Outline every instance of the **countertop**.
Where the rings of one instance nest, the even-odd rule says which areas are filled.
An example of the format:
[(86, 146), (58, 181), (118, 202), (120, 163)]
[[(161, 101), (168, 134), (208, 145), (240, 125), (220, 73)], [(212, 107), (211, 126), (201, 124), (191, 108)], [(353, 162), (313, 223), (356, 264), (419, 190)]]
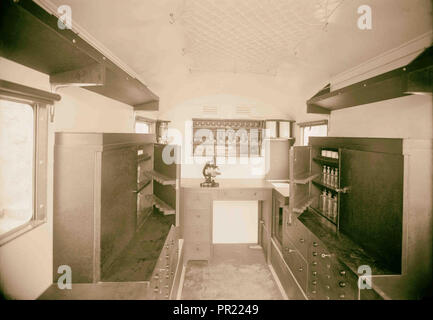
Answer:
[(327, 225), (327, 221), (320, 217), (315, 213), (308, 210), (298, 216), (298, 219), (318, 238), (322, 241), (329, 251), (334, 254), (337, 258), (356, 274), (359, 266), (364, 265), (370, 266), (373, 275), (390, 275), (395, 274), (382, 265), (375, 259), (367, 254), (362, 248), (345, 235), (341, 233), (337, 233)]
[(207, 190), (230, 189), (270, 189), (274, 188), (271, 182), (263, 179), (216, 179), (216, 182), (219, 183), (219, 187), (213, 188), (204, 188), (200, 187), (200, 183), (204, 182), (204, 179), (198, 179), (182, 178), (180, 184), (181, 188), (195, 188), (203, 190)]

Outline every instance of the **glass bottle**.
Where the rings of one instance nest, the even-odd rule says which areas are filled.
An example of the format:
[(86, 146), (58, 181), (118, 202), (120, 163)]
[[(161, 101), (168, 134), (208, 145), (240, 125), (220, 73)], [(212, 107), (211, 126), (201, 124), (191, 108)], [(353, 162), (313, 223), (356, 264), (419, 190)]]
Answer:
[(333, 206), (332, 207), (333, 211), (332, 212), (332, 219), (335, 223), (337, 219), (338, 208), (338, 204), (337, 197), (336, 195), (332, 197)]
[(334, 187), (338, 187), (339, 183), (339, 177), (338, 168), (335, 169), (334, 182)]
[(326, 213), (327, 217), (331, 218), (333, 213), (333, 200), (331, 192), (329, 192), (327, 198), (327, 209)]
[(326, 201), (326, 192), (327, 191), (323, 190), (320, 196), (319, 203), (319, 207), (320, 211), (324, 212)]

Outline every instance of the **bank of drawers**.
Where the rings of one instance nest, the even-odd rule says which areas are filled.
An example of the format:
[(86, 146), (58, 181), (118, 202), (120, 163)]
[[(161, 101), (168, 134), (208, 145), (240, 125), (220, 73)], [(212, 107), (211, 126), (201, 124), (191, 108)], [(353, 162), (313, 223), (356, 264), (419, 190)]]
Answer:
[(287, 238), (283, 240), (283, 255), (284, 259), (291, 270), (301, 288), (305, 293), (307, 290), (308, 268), (308, 263), (296, 248), (296, 246)]
[(206, 191), (198, 192), (195, 190), (186, 190), (183, 196), (183, 215), (184, 219), (183, 224), (183, 235), (185, 242), (185, 256), (187, 260), (205, 260), (210, 259), (212, 245), (211, 240), (211, 234), (212, 200), (212, 195)]
[(334, 255), (330, 253), (320, 240), (313, 234), (294, 216), (292, 220), (288, 219), (286, 223), (285, 231), (283, 241), (283, 255), (285, 260), (299, 284), (307, 295), (309, 299), (315, 300), (358, 299), (357, 276), (337, 259)]
[(347, 299), (351, 300), (358, 299), (357, 278), (349, 269), (338, 261), (334, 255), (330, 253), (324, 245), (313, 235), (311, 235), (311, 243), (309, 253), (309, 279), (308, 283), (307, 294), (310, 299), (330, 300), (343, 299)]
[(176, 232), (176, 229), (173, 225), (167, 237), (160, 255), (157, 262), (150, 281), (149, 292), (149, 299), (154, 300), (166, 300), (170, 299), (171, 291), (173, 285), (178, 259), (179, 253), (178, 240)]

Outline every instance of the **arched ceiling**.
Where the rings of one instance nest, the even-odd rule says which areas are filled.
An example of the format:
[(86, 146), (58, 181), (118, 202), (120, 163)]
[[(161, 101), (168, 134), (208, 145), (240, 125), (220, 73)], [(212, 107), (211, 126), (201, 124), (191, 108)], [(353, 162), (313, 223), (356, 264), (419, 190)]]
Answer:
[[(221, 72), (251, 74), (287, 78), (287, 82), (309, 85), (320, 77), (329, 77), (359, 64), (418, 36), (432, 30), (432, 0), (193, 0), (50, 0), (55, 5), (69, 4), (72, 9), (72, 19), (134, 70), (158, 94), (178, 84), (180, 80), (192, 73), (208, 72), (215, 73)], [(373, 30), (361, 30), (357, 27), (358, 7), (366, 4), (372, 8)], [(310, 91), (318, 90), (317, 84)]]

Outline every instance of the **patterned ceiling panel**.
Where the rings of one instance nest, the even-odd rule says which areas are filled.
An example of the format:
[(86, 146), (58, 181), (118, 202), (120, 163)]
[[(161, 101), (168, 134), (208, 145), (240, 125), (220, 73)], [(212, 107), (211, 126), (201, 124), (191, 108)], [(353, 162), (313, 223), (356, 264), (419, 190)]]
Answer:
[(193, 62), (191, 69), (199, 71), (242, 72), (265, 74), (274, 74), (281, 63), (288, 61), (295, 56), (296, 47), (301, 43), (324, 29), (329, 18), (344, 0), (199, 0), (184, 0), (185, 4), (181, 16), (181, 22), (185, 29), (186, 41), (185, 54), (191, 57)]

